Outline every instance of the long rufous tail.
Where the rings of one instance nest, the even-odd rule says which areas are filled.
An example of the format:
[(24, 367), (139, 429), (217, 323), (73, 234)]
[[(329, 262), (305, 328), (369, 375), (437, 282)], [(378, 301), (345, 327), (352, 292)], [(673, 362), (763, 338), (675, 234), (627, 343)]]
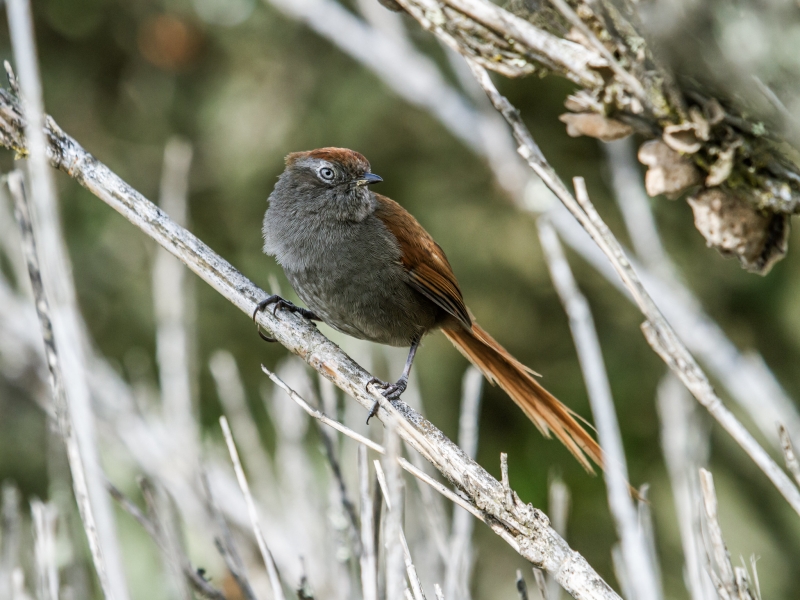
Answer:
[(550, 437), (551, 432), (565, 445), (587, 471), (594, 472), (588, 458), (603, 468), (603, 455), (600, 446), (578, 421), (575, 413), (551, 394), (534, 379), (533, 372), (510, 354), (485, 331), (473, 322), (471, 331), (461, 327), (444, 330), (445, 335), (468, 360), (476, 366), (491, 383), (497, 383), (516, 403), (546, 437)]

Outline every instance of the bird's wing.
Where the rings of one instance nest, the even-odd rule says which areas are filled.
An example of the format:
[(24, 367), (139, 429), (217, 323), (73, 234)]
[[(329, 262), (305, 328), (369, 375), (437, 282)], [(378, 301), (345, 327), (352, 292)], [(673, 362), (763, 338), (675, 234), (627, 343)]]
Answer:
[(471, 327), (471, 318), (465, 305), (458, 283), (444, 252), (412, 215), (396, 202), (382, 195), (375, 194), (378, 204), (375, 214), (396, 238), (401, 248), (401, 263), (409, 277), (409, 285), (459, 321), (468, 329)]

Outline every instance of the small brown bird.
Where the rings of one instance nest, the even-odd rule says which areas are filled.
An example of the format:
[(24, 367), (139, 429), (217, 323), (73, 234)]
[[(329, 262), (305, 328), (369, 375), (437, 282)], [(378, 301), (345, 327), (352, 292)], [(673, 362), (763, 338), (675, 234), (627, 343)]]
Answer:
[(463, 299), (458, 283), (444, 252), (412, 215), (394, 201), (367, 188), (383, 179), (370, 172), (370, 163), (359, 153), (339, 147), (288, 154), (284, 171), (271, 194), (263, 225), (265, 254), (273, 255), (283, 268), (293, 288), (310, 309), (299, 308), (275, 295), (262, 300), (256, 312), (271, 304), (323, 322), (348, 335), (382, 344), (411, 347), (400, 380), (391, 384), (372, 379), (388, 400), (397, 400), (406, 388), (415, 353), (424, 334), (440, 328), (457, 349), (491, 382), (500, 385), (546, 437), (551, 431), (573, 454), (587, 470), (592, 470), (589, 458), (602, 467), (602, 450), (576, 419), (575, 413), (550, 394), (534, 378), (535, 373), (512, 356), (474, 321)]

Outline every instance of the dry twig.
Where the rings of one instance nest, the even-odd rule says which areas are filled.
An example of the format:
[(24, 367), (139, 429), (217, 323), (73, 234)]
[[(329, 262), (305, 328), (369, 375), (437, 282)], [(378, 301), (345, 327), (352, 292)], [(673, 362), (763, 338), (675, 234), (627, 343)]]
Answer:
[[(43, 127), (46, 120), (29, 0), (12, 0), (6, 3), (14, 58), (19, 71), (19, 86), (26, 122), (25, 129), (26, 147), (28, 154), (27, 171), (31, 194), (31, 212), (34, 216), (26, 234), (36, 234), (40, 254), (33, 259), (40, 288), (36, 302), (44, 332), (49, 332), (50, 339), (45, 341), (51, 372), (60, 371), (53, 386), (56, 410), (61, 412), (61, 431), (67, 443), (67, 435), (74, 438), (74, 448), (67, 447), (73, 478), (83, 479), (81, 483), (74, 482), (76, 495), (90, 544), (95, 546), (93, 556), (105, 595), (114, 600), (126, 600), (128, 596), (112, 509), (101, 478), (94, 420), (86, 378), (84, 349), (81, 345), (80, 319), (70, 265), (59, 222), (56, 194), (52, 174), (48, 167), (47, 142)], [(31, 242), (23, 242), (27, 247), (29, 272), (33, 280), (31, 252), (34, 246)], [(19, 206), (22, 190), (20, 180), (15, 201)]]
[[(159, 368), (160, 389), (163, 409), (174, 435), (179, 436), (182, 444), (195, 445), (197, 436), (192, 394), (189, 332), (192, 328), (187, 325), (188, 286), (185, 267), (165, 250), (158, 249), (153, 267), (153, 289), (156, 323), (156, 355)], [(188, 220), (188, 179), (192, 156), (192, 148), (189, 143), (173, 137), (166, 143), (159, 199), (161, 207), (177, 223), (185, 227)]]
[[(473, 522), (471, 515), (467, 511), (453, 510), (448, 558), (446, 563), (444, 595), (448, 598), (470, 599), (469, 582), (473, 558), (471, 541)], [(468, 457), (474, 459), (477, 453), (479, 413), (483, 376), (477, 368), (471, 367), (465, 372), (462, 383), (462, 394), (459, 427), (458, 444)]]
[(799, 487), (800, 485), (800, 463), (795, 452), (792, 440), (788, 432), (782, 423), (778, 427), (779, 435), (786, 465), (788, 470), (792, 474)]
[(633, 269), (621, 246), (597, 213), (590, 201), (582, 179), (576, 178), (576, 198), (567, 188), (547, 161), (514, 107), (497, 90), (485, 69), (472, 61), (470, 65), (476, 78), (484, 89), (495, 107), (508, 121), (519, 144), (519, 152), (530, 166), (581, 224), (605, 254), (646, 318), (642, 328), (648, 342), (700, 402), (736, 441), (767, 476), (796, 512), (800, 513), (800, 492), (786, 475), (754, 438), (722, 403), (706, 376), (649, 295)]
[[(166, 542), (162, 528), (159, 523), (152, 521), (139, 507), (112, 484), (108, 483), (107, 488), (110, 495), (117, 501), (121, 508), (137, 521), (145, 531), (161, 549), (166, 549)], [(176, 562), (175, 566), (193, 589), (204, 598), (211, 600), (226, 600), (225, 596), (217, 590), (193, 568), (185, 554), (173, 554), (165, 551), (164, 554)]]
[(96, 572), (107, 600), (114, 598), (108, 579), (105, 559), (97, 532), (96, 520), (88, 489), (86, 469), (78, 440), (73, 425), (73, 419), (67, 399), (61, 366), (55, 340), (49, 304), (45, 295), (31, 220), (22, 181), (22, 175), (18, 172), (14, 172), (9, 175), (9, 185), (15, 201), (15, 213), (18, 223), (39, 319), (45, 346), (56, 417), (60, 432), (66, 446), (75, 496), (88, 540)]
[(285, 598), (279, 577), (272, 555), (267, 546), (259, 522), (257, 508), (250, 492), (249, 486), (226, 418), (223, 415), (220, 419), (220, 423), (239, 485), (246, 502), (249, 517), (254, 535), (268, 573), (272, 590), (275, 600), (285, 600)]
[[(604, 474), (607, 486), (608, 500), (619, 536), (624, 566), (635, 598), (657, 600), (662, 594), (655, 575), (655, 566), (650, 559), (638, 521), (636, 511), (630, 496), (626, 461), (620, 432), (604, 362), (588, 303), (578, 288), (554, 230), (545, 216), (537, 221), (540, 240), (554, 286), (568, 315), (573, 338), (590, 401), (600, 444), (603, 449), (605, 465)], [(576, 189), (581, 186), (576, 178)]]

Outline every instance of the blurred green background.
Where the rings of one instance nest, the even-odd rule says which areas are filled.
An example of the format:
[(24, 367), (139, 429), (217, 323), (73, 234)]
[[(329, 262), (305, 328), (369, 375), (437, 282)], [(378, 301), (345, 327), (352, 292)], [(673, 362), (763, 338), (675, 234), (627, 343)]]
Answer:
[[(543, 384), (583, 416), (591, 416), (567, 321), (544, 266), (533, 219), (514, 208), (485, 165), (427, 113), (399, 99), (371, 73), (305, 27), (257, 0), (215, 1), (38, 0), (34, 7), (47, 110), (66, 131), (146, 197), (157, 199), (164, 143), (175, 134), (192, 142), (195, 152), (190, 181), (190, 230), (265, 290), (274, 274), (286, 291), (288, 284), (274, 261), (261, 253), (260, 225), (268, 196), (289, 152), (324, 146), (350, 147), (365, 154), (384, 181), (380, 190), (410, 210), (446, 251), (476, 319), (517, 357), (544, 375)], [(62, 214), (82, 310), (99, 351), (132, 383), (158, 386), (151, 276), (155, 245), (128, 222), (63, 174), (57, 175)], [(800, 268), (793, 234), (788, 255), (766, 278), (752, 276), (704, 245), (685, 202), (651, 201), (667, 248), (705, 307), (740, 348), (760, 351), (791, 397), (800, 397)], [(682, 557), (670, 491), (661, 454), (654, 395), (665, 368), (640, 335), (641, 315), (592, 269), (570, 253), (570, 262), (593, 310), (615, 398), (633, 484), (649, 482), (665, 586), (669, 598), (688, 598), (682, 583)], [(548, 477), (560, 473), (572, 492), (568, 542), (613, 583), (610, 548), (616, 541), (601, 477), (588, 477), (560, 444), (544, 439), (500, 390), (485, 387), (478, 461), (499, 476), (499, 452), (509, 452), (511, 481), (524, 500), (546, 509)], [(717, 426), (713, 428), (712, 467), (718, 485), (722, 523), (734, 559), (756, 553), (764, 599), (800, 598), (800, 582), (795, 569), (800, 551), (800, 520), (744, 454)], [(497, 82), (521, 112), (548, 158), (564, 179), (583, 174), (597, 208), (624, 241), (624, 228), (610, 193), (603, 152), (593, 140), (568, 138), (558, 118), (571, 85), (554, 77)], [(196, 281), (196, 353), (202, 421), (214, 437), (220, 410), (207, 364), (214, 349), (229, 349), (236, 357), (252, 399), (264, 379), (258, 364), (274, 365), (287, 350), (260, 342), (249, 319), (200, 281)], [(14, 479), (27, 495), (48, 496), (44, 418), (19, 385), (0, 380), (0, 480)], [(461, 377), (467, 364), (440, 334), (426, 339), (414, 369), (428, 417), (450, 436), (456, 436)], [(478, 554), (475, 581), (477, 598), (514, 597), (514, 571), (525, 564), (485, 527), (477, 526)], [(415, 23), (407, 21), (410, 36), (456, 81), (440, 48)], [(5, 22), (0, 25), (0, 57), (12, 59)], [(147, 599), (147, 585), (132, 584), (135, 599)], [(12, 155), (2, 152), (0, 167), (12, 169)], [(262, 409), (261, 432), (271, 435)]]

